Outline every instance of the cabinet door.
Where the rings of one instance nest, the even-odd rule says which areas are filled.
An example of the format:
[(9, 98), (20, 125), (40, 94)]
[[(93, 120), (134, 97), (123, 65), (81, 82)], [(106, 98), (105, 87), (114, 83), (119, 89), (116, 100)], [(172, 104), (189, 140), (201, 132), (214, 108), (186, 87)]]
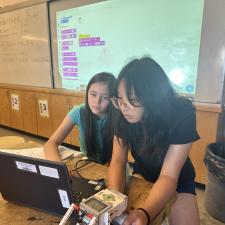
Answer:
[(38, 135), (37, 134), (37, 119), (35, 94), (34, 92), (26, 91), (21, 91), (21, 103), (23, 122), (23, 130), (30, 133)]
[[(52, 106), (51, 108), (53, 113), (52, 114), (52, 126), (54, 131), (56, 130), (63, 120), (67, 114), (69, 110), (69, 97), (64, 95), (60, 95), (55, 94), (51, 95), (51, 100)], [(70, 134), (69, 134), (64, 141), (66, 143), (70, 144)]]
[(201, 111), (197, 111), (196, 116), (197, 128), (200, 138), (201, 139), (193, 143), (190, 154), (190, 158), (195, 168), (196, 174), (196, 182), (203, 184), (207, 184), (207, 170), (204, 163), (204, 158), (207, 145), (211, 143), (216, 141), (217, 130), (219, 115), (219, 113), (213, 112)]
[(8, 89), (0, 89), (0, 124), (5, 126), (9, 126), (10, 128), (11, 124), (11, 107), (10, 100), (10, 96), (9, 92), (10, 93)]
[(51, 99), (51, 95), (47, 93), (36, 93), (36, 101), (37, 117), (37, 121), (38, 135), (45, 137), (47, 137), (47, 138), (51, 136), (54, 130), (52, 124), (52, 118)]
[[(77, 128), (75, 126), (71, 132), (71, 136), (70, 134), (71, 140), (71, 144), (79, 147), (80, 146), (79, 139), (79, 133)], [(70, 100), (70, 109), (74, 108), (73, 107), (81, 104), (84, 103), (85, 99), (82, 97), (71, 97)]]
[(16, 129), (23, 130), (23, 120), (21, 102), (21, 92), (18, 90), (10, 90), (10, 100), (11, 108), (11, 126)]

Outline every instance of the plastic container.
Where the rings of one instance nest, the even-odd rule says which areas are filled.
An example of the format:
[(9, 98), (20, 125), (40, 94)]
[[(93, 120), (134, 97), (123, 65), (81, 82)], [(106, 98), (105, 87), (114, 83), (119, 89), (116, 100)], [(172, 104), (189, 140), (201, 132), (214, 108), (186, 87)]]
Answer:
[(205, 197), (205, 204), (206, 208), (210, 215), (217, 219), (217, 220), (221, 221), (225, 223), (225, 143), (219, 142), (215, 143), (213, 143), (207, 146), (207, 148), (204, 160), (206, 166), (208, 170), (208, 183), (206, 184)]

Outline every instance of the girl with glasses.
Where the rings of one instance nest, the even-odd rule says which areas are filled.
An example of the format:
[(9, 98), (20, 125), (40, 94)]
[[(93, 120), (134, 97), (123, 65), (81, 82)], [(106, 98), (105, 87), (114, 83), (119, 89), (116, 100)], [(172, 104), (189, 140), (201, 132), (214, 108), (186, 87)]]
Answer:
[(189, 154), (192, 143), (199, 139), (196, 129), (196, 117), (194, 108), (189, 100), (179, 96), (175, 93), (165, 73), (158, 63), (149, 57), (145, 57), (140, 59), (136, 59), (127, 64), (119, 74), (116, 85), (116, 95), (111, 99), (115, 107), (120, 110), (119, 117), (116, 124), (112, 158), (109, 170), (109, 186), (119, 191), (123, 192), (125, 187), (125, 174), (128, 150), (129, 148), (135, 161), (134, 166), (134, 173), (141, 174), (147, 181), (155, 182), (146, 200), (141, 208), (131, 211), (124, 223), (126, 225), (145, 225), (150, 224), (151, 220), (155, 217), (171, 198), (176, 194), (176, 200), (172, 206), (169, 217), (169, 224), (176, 225), (195, 225), (199, 224), (199, 217), (195, 189), (195, 172), (192, 164), (189, 158)]
[(74, 126), (78, 126), (80, 145), (80, 150), (90, 159), (96, 162), (103, 164), (110, 161), (112, 152), (113, 128), (114, 123), (112, 119), (114, 109), (111, 103), (110, 99), (112, 96), (113, 88), (116, 78), (112, 74), (103, 72), (95, 75), (89, 82), (86, 91), (86, 97), (85, 104), (80, 105), (73, 108), (66, 116), (61, 124), (55, 132), (50, 138), (44, 146), (44, 150), (46, 158), (52, 160), (61, 161), (58, 149), (58, 147), (72, 130)]

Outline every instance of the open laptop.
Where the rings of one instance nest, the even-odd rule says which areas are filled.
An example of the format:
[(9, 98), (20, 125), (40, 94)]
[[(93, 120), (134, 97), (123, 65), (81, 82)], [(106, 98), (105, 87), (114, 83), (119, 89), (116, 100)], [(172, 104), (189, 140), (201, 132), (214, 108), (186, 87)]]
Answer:
[(64, 215), (73, 202), (77, 204), (84, 198), (86, 198), (96, 193), (104, 188), (104, 184), (87, 180), (83, 178), (75, 177), (69, 178), (68, 171), (66, 165), (60, 162), (56, 162), (24, 156), (2, 152), (0, 152), (0, 191), (3, 199), (28, 206), (34, 208), (40, 209), (58, 215)]

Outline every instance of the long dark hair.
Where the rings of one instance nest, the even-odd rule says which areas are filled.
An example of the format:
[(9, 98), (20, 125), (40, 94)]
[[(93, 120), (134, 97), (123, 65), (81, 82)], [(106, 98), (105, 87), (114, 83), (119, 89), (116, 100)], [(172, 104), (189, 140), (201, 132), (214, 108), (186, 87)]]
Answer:
[(116, 78), (110, 73), (103, 72), (97, 74), (92, 77), (87, 86), (86, 93), (85, 106), (83, 112), (81, 112), (81, 118), (84, 125), (84, 131), (87, 150), (87, 156), (94, 161), (96, 161), (100, 163), (105, 163), (110, 161), (111, 160), (112, 150), (112, 143), (114, 132), (114, 128), (113, 115), (115, 110), (113, 107), (111, 102), (110, 102), (106, 112), (107, 115), (105, 124), (101, 131), (101, 133), (103, 140), (103, 145), (102, 154), (100, 155), (100, 159), (98, 158), (97, 160), (97, 156), (99, 152), (99, 147), (96, 142), (95, 136), (96, 134), (95, 126), (96, 120), (99, 118), (94, 114), (93, 114), (89, 106), (88, 101), (88, 92), (92, 84), (97, 83), (103, 83), (107, 85), (109, 90), (109, 94), (111, 98), (112, 97), (115, 83), (116, 82)]
[(143, 142), (139, 145), (142, 150), (151, 149), (153, 154), (158, 149), (162, 150), (166, 145), (170, 127), (171, 120), (171, 116), (174, 112), (174, 105), (178, 98), (169, 80), (164, 71), (158, 63), (149, 57), (145, 57), (133, 60), (122, 69), (118, 77), (116, 85), (116, 91), (121, 81), (124, 81), (126, 89), (126, 95), (131, 105), (132, 92), (134, 93), (137, 100), (144, 108), (144, 113), (142, 118), (138, 125), (130, 124), (125, 120), (121, 112), (116, 129), (116, 133), (123, 133), (123, 142), (129, 146), (132, 139), (133, 140), (137, 140), (137, 136), (141, 133)]

